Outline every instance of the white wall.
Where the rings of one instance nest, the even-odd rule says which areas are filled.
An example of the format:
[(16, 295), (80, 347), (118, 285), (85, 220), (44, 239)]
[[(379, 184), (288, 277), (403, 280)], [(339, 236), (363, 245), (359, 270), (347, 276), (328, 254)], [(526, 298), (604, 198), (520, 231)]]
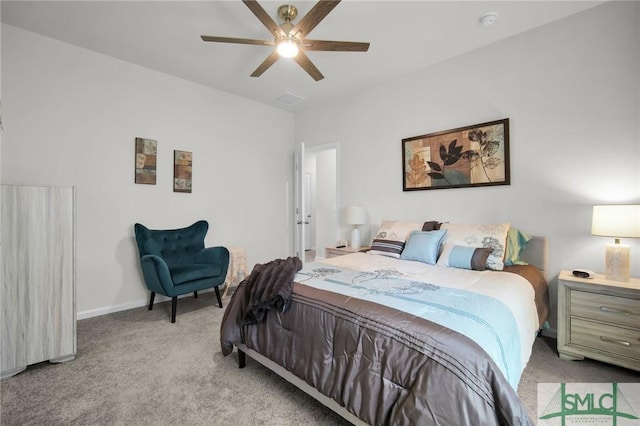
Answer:
[[(481, 223), (509, 221), (531, 233), (549, 236), (552, 303), (555, 312), (555, 277), (561, 268), (582, 267), (603, 271), (605, 238), (589, 236), (591, 205), (605, 202), (640, 203), (640, 4), (636, 2), (611, 2), (566, 19), (458, 57), (414, 75), (293, 115), (2, 24), (2, 93), (4, 127), (1, 168), (2, 183), (78, 186), (78, 312), (91, 313), (143, 303), (147, 296), (138, 269), (131, 225), (137, 221), (158, 228), (179, 227), (204, 217), (212, 223), (207, 243), (247, 247), (250, 264), (292, 253), (291, 172), (293, 141), (305, 141), (308, 147), (341, 140), (339, 205), (364, 204), (375, 229), (383, 217), (414, 220), (433, 219)], [(511, 118), (511, 186), (402, 192), (401, 138), (502, 118)], [(134, 185), (134, 137), (156, 138), (159, 148), (159, 173), (157, 186)], [(171, 157), (175, 148), (194, 152), (194, 193), (177, 195), (171, 191), (172, 168)], [(640, 277), (640, 246), (637, 240), (624, 240), (632, 245), (632, 274)], [(341, 224), (342, 237), (349, 238), (347, 225)], [(363, 241), (372, 236), (364, 230)]]
[[(639, 103), (640, 85), (640, 2), (613, 2), (452, 59), (391, 84), (378, 87), (296, 114), (296, 139), (305, 141), (310, 146), (329, 140), (341, 140), (341, 206), (357, 202), (365, 206), (371, 217), (371, 227), (375, 230), (383, 218), (421, 221), (434, 219), (466, 223), (495, 223), (508, 221), (530, 233), (549, 237), (552, 313), (551, 326), (555, 327), (556, 278), (561, 269), (579, 267), (604, 271), (604, 245), (610, 239), (590, 236), (592, 205), (598, 203), (640, 203), (638, 168), (640, 157)], [(511, 186), (402, 192), (401, 142), (403, 138), (499, 119), (510, 117)], [(632, 245), (632, 275), (640, 277), (640, 245), (637, 240), (623, 240)], [(343, 236), (348, 237), (348, 228), (342, 223)], [(371, 231), (363, 236), (363, 243), (371, 238)]]
[[(2, 88), (5, 131), (3, 135), (2, 184), (77, 186), (77, 308), (80, 317), (144, 304), (148, 294), (142, 282), (133, 235), (133, 223), (140, 222), (152, 228), (178, 228), (204, 218), (211, 223), (206, 245), (240, 246), (247, 248), (249, 265), (292, 253), (291, 198), (294, 118), (293, 114), (169, 76), (2, 24)], [(136, 136), (158, 140), (158, 166), (157, 185), (134, 185), (134, 143)], [(193, 151), (193, 194), (172, 193), (173, 149)]]

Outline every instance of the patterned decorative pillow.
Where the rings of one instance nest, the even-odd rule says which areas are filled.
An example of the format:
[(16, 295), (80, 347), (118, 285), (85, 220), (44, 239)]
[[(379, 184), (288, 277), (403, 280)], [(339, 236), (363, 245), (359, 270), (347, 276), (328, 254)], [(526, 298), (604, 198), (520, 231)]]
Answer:
[(476, 247), (492, 248), (493, 250), (486, 260), (486, 268), (493, 270), (503, 270), (507, 234), (510, 227), (510, 223), (487, 225), (473, 225), (444, 223), (440, 228), (448, 230), (443, 246), (443, 251), (437, 262), (438, 265), (449, 266), (449, 260), (453, 247), (457, 245), (469, 247)]
[(404, 248), (400, 256), (400, 259), (417, 261), (434, 265), (436, 262), (440, 251), (441, 243), (447, 232), (446, 230), (434, 230), (432, 231), (412, 231), (409, 236)]
[(422, 229), (423, 223), (418, 223), (399, 221), (383, 220), (378, 232), (374, 237), (371, 250), (367, 253), (399, 258), (401, 254), (408, 236), (411, 231)]
[(449, 266), (459, 268), (482, 271), (486, 270), (486, 263), (488, 256), (492, 253), (493, 249), (491, 248), (478, 248), (455, 245), (450, 252), (449, 261)]

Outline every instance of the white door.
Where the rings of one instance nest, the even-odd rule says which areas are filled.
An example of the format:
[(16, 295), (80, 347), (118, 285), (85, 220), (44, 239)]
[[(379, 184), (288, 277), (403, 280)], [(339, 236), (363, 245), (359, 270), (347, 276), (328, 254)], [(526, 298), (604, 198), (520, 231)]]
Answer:
[(295, 254), (304, 264), (305, 256), (305, 243), (306, 225), (303, 223), (306, 221), (304, 185), (304, 143), (300, 143), (296, 148), (294, 158), (294, 209), (295, 213), (294, 217), (295, 223), (295, 239), (294, 246)]
[(304, 222), (305, 234), (305, 251), (312, 249), (311, 237), (312, 233), (311, 221), (312, 219), (311, 210), (312, 212), (311, 201), (311, 175), (308, 173), (304, 173), (304, 184), (303, 189), (305, 218)]

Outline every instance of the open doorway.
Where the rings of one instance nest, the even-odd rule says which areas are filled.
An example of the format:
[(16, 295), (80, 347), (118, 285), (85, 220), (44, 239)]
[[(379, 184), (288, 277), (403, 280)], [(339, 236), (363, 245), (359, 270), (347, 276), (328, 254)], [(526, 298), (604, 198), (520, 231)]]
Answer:
[(308, 208), (306, 229), (305, 254), (305, 261), (325, 258), (325, 248), (337, 244), (339, 237), (339, 143), (333, 143), (309, 148), (305, 150), (304, 159), (305, 182), (308, 178), (309, 185), (303, 185), (306, 193), (305, 204)]

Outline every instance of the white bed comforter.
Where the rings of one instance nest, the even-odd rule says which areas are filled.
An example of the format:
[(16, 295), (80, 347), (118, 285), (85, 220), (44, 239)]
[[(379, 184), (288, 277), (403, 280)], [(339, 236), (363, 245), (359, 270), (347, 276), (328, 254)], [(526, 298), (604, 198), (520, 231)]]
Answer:
[[(388, 257), (363, 253), (356, 253), (306, 264), (295, 280), (304, 284), (369, 300), (412, 313), (453, 329), (476, 341), (494, 360), (516, 390), (523, 371), (530, 357), (534, 340), (539, 327), (533, 288), (527, 280), (516, 274), (494, 271), (475, 271), (431, 265), (420, 262), (401, 260)], [(405, 295), (401, 292), (385, 294), (384, 289), (393, 284), (388, 280), (376, 280), (367, 277), (379, 276), (381, 271), (405, 283), (417, 282), (442, 288), (440, 292)], [(322, 270), (323, 266), (332, 266), (342, 271), (333, 277), (329, 274), (320, 278), (313, 271)], [(351, 284), (357, 281), (353, 272), (347, 277), (347, 270), (367, 272), (366, 286)], [(461, 304), (455, 301), (443, 309), (442, 297), (461, 299)], [(489, 329), (496, 339), (486, 333)], [(494, 340), (500, 340), (499, 345), (495, 344)], [(473, 328), (484, 328), (482, 332)], [(344, 285), (344, 281), (349, 281), (349, 285)]]

